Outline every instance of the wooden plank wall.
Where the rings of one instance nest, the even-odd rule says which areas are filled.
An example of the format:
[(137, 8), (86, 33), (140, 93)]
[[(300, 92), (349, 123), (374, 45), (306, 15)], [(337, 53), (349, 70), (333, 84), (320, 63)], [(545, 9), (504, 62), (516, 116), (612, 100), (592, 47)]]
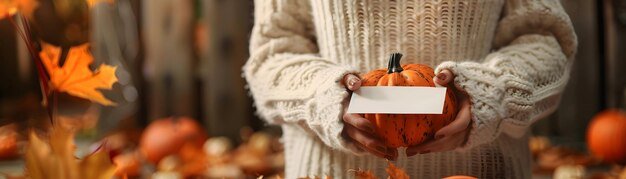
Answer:
[(259, 124), (259, 120), (253, 115), (253, 109), (251, 101), (245, 88), (246, 83), (242, 77), (242, 73), (241, 69), (248, 57), (248, 42), (252, 21), (252, 1), (246, 0), (203, 0), (203, 21), (207, 26), (207, 47), (202, 55), (200, 63), (200, 73), (202, 84), (202, 108), (203, 120), (207, 122), (207, 126), (211, 135), (228, 136), (234, 139), (239, 139), (239, 132), (242, 127), (252, 125)]

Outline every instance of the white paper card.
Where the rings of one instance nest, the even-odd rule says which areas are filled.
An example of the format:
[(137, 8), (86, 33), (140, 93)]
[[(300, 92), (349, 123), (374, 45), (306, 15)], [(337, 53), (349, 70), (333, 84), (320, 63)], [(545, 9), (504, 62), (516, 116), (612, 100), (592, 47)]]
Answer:
[(348, 113), (358, 113), (362, 114), (367, 113), (394, 114), (442, 114), (444, 105), (446, 91), (446, 87), (402, 87), (396, 86), (370, 87), (362, 87), (353, 93), (349, 104)]

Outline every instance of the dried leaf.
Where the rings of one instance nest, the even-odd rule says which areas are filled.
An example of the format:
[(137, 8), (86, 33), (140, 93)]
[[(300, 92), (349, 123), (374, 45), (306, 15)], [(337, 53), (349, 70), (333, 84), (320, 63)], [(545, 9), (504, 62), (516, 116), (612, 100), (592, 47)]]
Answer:
[(23, 15), (28, 18), (32, 17), (33, 12), (36, 7), (37, 7), (38, 3), (36, 0), (0, 0), (0, 19), (10, 16), (18, 12), (19, 11)]
[(114, 167), (110, 160), (107, 152), (102, 151), (98, 151), (86, 157), (81, 161), (74, 156), (75, 147), (72, 141), (75, 134), (71, 131), (60, 127), (54, 127), (50, 133), (48, 142), (38, 137), (32, 130), (29, 137), (30, 141), (25, 153), (26, 176), (33, 179), (54, 178), (79, 179), (80, 178), (94, 178), (98, 179), (111, 178), (113, 175)]
[(360, 169), (358, 170), (352, 170), (354, 173), (356, 179), (379, 179), (369, 170), (365, 171)]
[(50, 155), (57, 157), (59, 161), (58, 165), (62, 167), (61, 171), (66, 171), (66, 174), (64, 178), (77, 178), (80, 176), (78, 172), (79, 166), (76, 158), (74, 154), (76, 148), (73, 142), (74, 137), (74, 133), (68, 129), (60, 127), (53, 127), (50, 132), (49, 139), (49, 143), (51, 150), (52, 154)]
[(389, 175), (388, 179), (409, 179), (409, 177), (404, 170), (401, 169), (396, 167), (394, 164), (388, 161), (388, 166), (386, 170)]
[(51, 151), (50, 146), (43, 142), (32, 130), (29, 135), (29, 142), (28, 147), (25, 153), (26, 175), (34, 179), (46, 178), (46, 169), (45, 165), (51, 160)]
[(102, 150), (99, 150), (94, 153), (84, 158), (81, 162), (81, 170), (83, 174), (83, 178), (98, 179), (108, 179), (112, 178), (115, 171), (115, 167), (112, 163), (107, 152)]
[(94, 61), (89, 51), (89, 45), (85, 44), (71, 48), (68, 53), (64, 65), (60, 68), (59, 63), (61, 53), (61, 49), (50, 44), (42, 43), (42, 49), (40, 56), (43, 63), (50, 76), (52, 87), (59, 92), (66, 92), (71, 95), (86, 99), (108, 106), (116, 104), (104, 97), (102, 93), (95, 89), (112, 89), (112, 85), (117, 82), (117, 78), (115, 75), (116, 67), (103, 64), (94, 72), (88, 66)]

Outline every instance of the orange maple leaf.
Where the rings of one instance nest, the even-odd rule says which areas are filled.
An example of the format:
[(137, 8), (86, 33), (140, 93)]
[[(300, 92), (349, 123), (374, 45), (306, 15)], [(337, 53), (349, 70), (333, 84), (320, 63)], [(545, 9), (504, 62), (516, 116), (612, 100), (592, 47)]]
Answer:
[[(406, 172), (400, 168), (397, 167), (392, 163), (388, 161), (388, 168), (387, 166), (386, 171), (389, 175), (388, 179), (407, 179), (411, 178), (406, 174)], [(360, 179), (378, 179), (378, 177), (374, 176), (373, 172), (369, 170), (363, 170), (359, 169), (357, 170), (352, 170), (350, 171), (355, 173), (354, 174), (355, 178)]]
[(63, 66), (59, 66), (59, 62), (61, 54), (61, 49), (50, 44), (42, 43), (42, 50), (40, 53), (41, 60), (49, 74), (52, 88), (57, 91), (64, 92), (74, 96), (86, 99), (108, 106), (115, 105), (115, 103), (107, 99), (101, 92), (95, 89), (112, 89), (112, 85), (118, 80), (115, 75), (116, 67), (103, 64), (99, 66), (97, 70), (93, 71), (88, 67), (93, 62), (93, 58), (89, 51), (89, 45), (85, 44), (70, 48)]
[(386, 170), (389, 175), (389, 178), (392, 179), (409, 179), (409, 177), (404, 170), (401, 169), (397, 167), (392, 163), (388, 161), (388, 166)]
[(33, 12), (39, 3), (35, 0), (0, 0), (0, 19), (10, 16), (18, 12), (19, 11), (23, 15), (28, 18), (32, 17)]
[(14, 14), (17, 10), (17, 1), (13, 0), (0, 0), (0, 19), (5, 17), (5, 16)]

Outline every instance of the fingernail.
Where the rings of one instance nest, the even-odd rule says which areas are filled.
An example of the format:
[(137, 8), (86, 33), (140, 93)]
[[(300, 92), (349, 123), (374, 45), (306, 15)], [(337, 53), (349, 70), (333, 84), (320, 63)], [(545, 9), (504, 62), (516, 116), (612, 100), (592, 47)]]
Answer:
[(437, 73), (437, 78), (440, 80), (445, 81), (447, 77), (444, 73), (439, 73), (438, 75)]
[(356, 83), (360, 81), (360, 79), (356, 78), (352, 78), (349, 83), (350, 83), (350, 86), (354, 86)]
[(419, 153), (420, 154), (427, 154), (431, 152), (430, 150), (426, 150)]

